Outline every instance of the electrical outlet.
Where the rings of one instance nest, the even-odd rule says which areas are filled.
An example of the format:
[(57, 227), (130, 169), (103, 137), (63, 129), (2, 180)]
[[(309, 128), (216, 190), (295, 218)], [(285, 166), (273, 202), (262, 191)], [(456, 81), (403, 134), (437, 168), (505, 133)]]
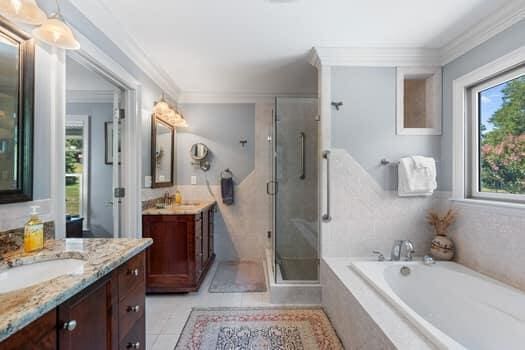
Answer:
[(194, 174), (192, 177), (191, 175), (191, 185), (196, 185), (197, 183), (197, 178)]

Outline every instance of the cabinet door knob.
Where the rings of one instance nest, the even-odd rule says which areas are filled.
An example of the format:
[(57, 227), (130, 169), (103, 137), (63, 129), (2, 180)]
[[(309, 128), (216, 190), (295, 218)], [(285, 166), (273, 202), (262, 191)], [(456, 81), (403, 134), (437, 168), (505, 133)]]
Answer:
[(129, 274), (136, 277), (139, 276), (139, 269), (137, 268), (133, 269), (129, 269), (128, 271), (128, 275)]
[(76, 320), (65, 321), (63, 328), (68, 331), (72, 331), (76, 328), (77, 324)]
[(137, 305), (133, 306), (128, 306), (127, 311), (130, 312), (134, 312), (136, 313), (140, 311), (140, 305)]
[(131, 343), (131, 342), (127, 344), (127, 348), (130, 349), (140, 349), (140, 344), (141, 346), (140, 342)]

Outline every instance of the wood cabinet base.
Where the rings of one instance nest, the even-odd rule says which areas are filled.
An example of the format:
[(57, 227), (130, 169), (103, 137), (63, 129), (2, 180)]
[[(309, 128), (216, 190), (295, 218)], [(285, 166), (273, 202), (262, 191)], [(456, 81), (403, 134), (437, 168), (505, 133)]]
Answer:
[(143, 236), (153, 238), (153, 244), (146, 253), (146, 293), (181, 293), (198, 291), (215, 258), (214, 250), (214, 206), (212, 206), (195, 215), (143, 215)]

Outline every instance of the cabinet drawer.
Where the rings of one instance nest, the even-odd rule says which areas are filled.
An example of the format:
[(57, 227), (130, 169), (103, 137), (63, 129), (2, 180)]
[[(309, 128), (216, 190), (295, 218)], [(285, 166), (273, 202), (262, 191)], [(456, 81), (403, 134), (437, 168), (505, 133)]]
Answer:
[(142, 283), (129, 292), (127, 296), (119, 302), (119, 338), (121, 339), (128, 334), (131, 329), (140, 318), (144, 316), (145, 312), (144, 310), (145, 306), (145, 283)]
[(146, 337), (145, 332), (145, 315), (142, 315), (140, 319), (138, 319), (128, 333), (124, 336), (120, 342), (119, 346), (119, 350), (142, 349), (146, 349), (145, 338)]
[(144, 283), (145, 279), (145, 257), (143, 252), (131, 259), (126, 263), (119, 268), (118, 275), (118, 288), (119, 300), (123, 299), (129, 294), (127, 293), (137, 286)]

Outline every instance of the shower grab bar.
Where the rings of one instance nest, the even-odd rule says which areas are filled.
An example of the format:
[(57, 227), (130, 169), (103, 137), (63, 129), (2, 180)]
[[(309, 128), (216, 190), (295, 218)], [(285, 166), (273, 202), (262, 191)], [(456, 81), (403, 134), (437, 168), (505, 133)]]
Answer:
[(299, 177), (302, 180), (306, 179), (305, 178), (305, 133), (300, 131), (298, 139), (299, 145), (299, 164), (300, 168)]
[(330, 160), (329, 155), (330, 157), (330, 151), (327, 150), (323, 152), (322, 156), (326, 161), (327, 166), (326, 179), (327, 192), (326, 195), (327, 202), (326, 207), (326, 212), (327, 213), (322, 216), (322, 220), (325, 222), (329, 222), (332, 220), (330, 206)]

